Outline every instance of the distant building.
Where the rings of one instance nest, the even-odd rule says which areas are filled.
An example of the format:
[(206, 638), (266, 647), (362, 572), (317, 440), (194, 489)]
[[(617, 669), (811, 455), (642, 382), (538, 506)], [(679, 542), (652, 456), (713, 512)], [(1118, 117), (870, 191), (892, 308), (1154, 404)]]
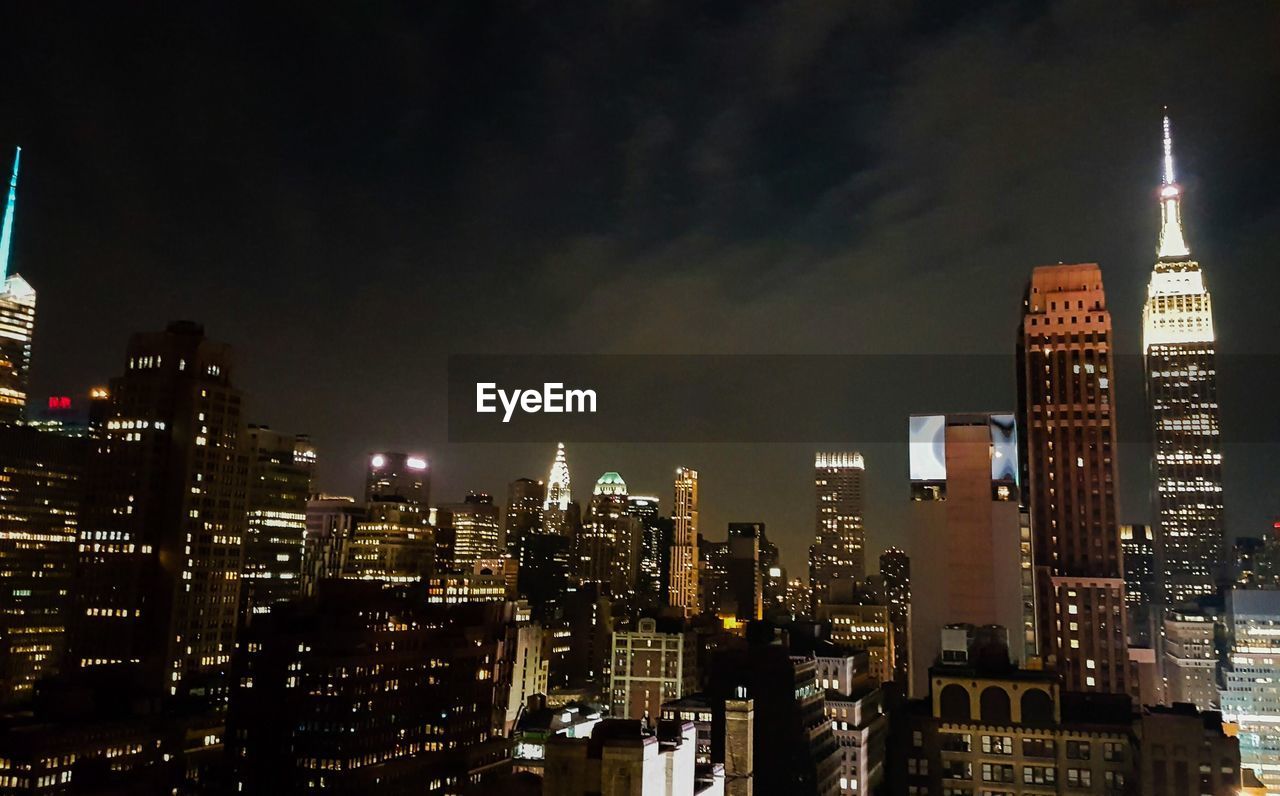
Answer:
[(559, 736), (570, 738), (590, 738), (593, 729), (603, 719), (605, 712), (601, 706), (587, 703), (572, 702), (558, 707), (549, 707), (544, 696), (534, 695), (529, 699), (521, 712), (513, 734), (513, 767), (516, 772), (525, 771), (542, 774), (546, 755), (546, 744), (552, 737)]
[(31, 700), (36, 682), (58, 673), (67, 647), (67, 629), (72, 620), (74, 571), (77, 554), (77, 519), (81, 502), (82, 476), (91, 443), (86, 431), (61, 428), (48, 430), (0, 423), (0, 601), (5, 607), (0, 613), (0, 706), (8, 707)]
[(1135, 733), (1139, 742), (1138, 767), (1137, 774), (1143, 796), (1200, 796), (1207, 793), (1216, 796), (1236, 796), (1241, 782), (1240, 742), (1224, 732), (1221, 714), (1216, 711), (1199, 711), (1187, 704), (1176, 704), (1171, 707), (1147, 707), (1135, 722)]
[(21, 149), (16, 149), (7, 202), (0, 234), (0, 423), (21, 420), (27, 407), (31, 358), (31, 348), (34, 331), (36, 307), (36, 292), (24, 278), (10, 270), (13, 225), (16, 208), (16, 191)]
[(1036, 571), (1039, 652), (1063, 674), (1067, 690), (1128, 693), (1124, 582), (1116, 506), (1116, 439), (1112, 329), (1100, 269), (1096, 264), (1037, 266), (1027, 287), (1018, 343), (1019, 426), (1024, 474), (1021, 484), (1029, 502)]
[(249, 425), (246, 435), (245, 445), (249, 460), (249, 476), (241, 594), (242, 610), (246, 617), (269, 611), (273, 603), (301, 596), (307, 508), (317, 451), (306, 435), (287, 435), (259, 426)]
[(1158, 601), (1154, 538), (1151, 528), (1146, 525), (1121, 525), (1120, 530), (1126, 588), (1126, 602), (1128, 635), (1130, 646), (1148, 647), (1152, 645), (1152, 605)]
[(641, 618), (633, 631), (614, 631), (612, 642), (610, 692), (612, 714), (621, 718), (640, 719), (652, 723), (659, 717), (663, 703), (678, 699), (695, 691), (697, 682), (695, 636), (678, 621)]
[(673, 513), (674, 535), (670, 556), (670, 580), (669, 603), (681, 609), (687, 617), (697, 613), (700, 606), (698, 532), (698, 473), (690, 468), (678, 467), (675, 475)]
[(436, 527), (452, 529), (454, 542), (452, 560), (448, 562), (437, 562), (438, 568), (450, 567), (456, 571), (465, 571), (473, 566), (479, 560), (496, 558), (501, 554), (499, 512), (490, 495), (479, 492), (469, 492), (462, 503), (444, 504), (437, 508)]
[(672, 542), (670, 520), (660, 516), (660, 498), (652, 496), (627, 495), (627, 513), (639, 520), (641, 537), (639, 562), (637, 576), (637, 590), (644, 594), (657, 594), (665, 597), (667, 590), (666, 584), (669, 576), (669, 555)]
[(1218, 656), (1215, 640), (1217, 623), (1222, 619), (1213, 609), (1197, 609), (1190, 604), (1183, 609), (1167, 611), (1163, 620), (1161, 661), (1164, 699), (1168, 703), (1190, 703), (1203, 711), (1219, 708), (1217, 682)]
[(504, 527), (504, 537), (508, 552), (518, 558), (521, 547), (521, 541), (525, 535), (540, 528), (542, 520), (542, 506), (546, 496), (546, 488), (543, 482), (527, 478), (521, 478), (509, 483)]
[[(888, 720), (884, 712), (882, 691), (872, 679), (866, 666), (866, 655), (842, 658), (841, 675), (832, 679), (830, 687), (826, 689), (825, 709), (841, 754), (839, 789), (840, 794), (868, 794), (877, 793), (884, 778), (885, 748)], [(820, 670), (825, 665), (820, 657), (817, 661)]]
[(635, 591), (641, 562), (642, 528), (641, 520), (628, 512), (629, 505), (626, 483), (617, 472), (605, 472), (596, 483), (587, 514), (575, 538), (576, 556), (576, 570), (581, 581), (605, 584), (612, 595), (621, 596)]
[(321, 789), (337, 792), (447, 792), (501, 773), (509, 763), (505, 726), (517, 630), (512, 604), (500, 602), (429, 606), (413, 588), (374, 582), (328, 581), (312, 600), (278, 606), (251, 626), (239, 648), (227, 741), (233, 763), (236, 788), (245, 792), (292, 792)]
[(1163, 119), (1164, 172), (1159, 197), (1162, 220), (1157, 259), (1150, 277), (1143, 312), (1143, 349), (1148, 405), (1154, 439), (1153, 472), (1157, 520), (1156, 549), (1163, 604), (1176, 607), (1201, 596), (1214, 594), (1223, 575), (1226, 549), (1223, 522), (1222, 449), (1217, 384), (1216, 344), (1211, 299), (1199, 263), (1193, 260), (1183, 234), (1180, 211), (1182, 188), (1175, 180), (1169, 117)]
[(871, 604), (829, 603), (820, 608), (818, 619), (830, 623), (829, 636), (830, 641), (846, 649), (865, 652), (868, 657), (868, 671), (873, 682), (880, 683), (893, 680), (896, 667), (894, 656), (895, 647), (893, 626), (889, 607)]
[(1242, 766), (1253, 770), (1270, 791), (1280, 790), (1280, 650), (1280, 589), (1232, 589), (1228, 594), (1227, 610), (1232, 642), (1228, 663), (1224, 668), (1221, 702), (1224, 719), (1236, 725)]
[(572, 502), (571, 483), (564, 444), (560, 442), (547, 479), (542, 511), (542, 525), (545, 533), (572, 537), (573, 526), (568, 514)]
[(244, 430), (241, 392), (232, 385), (230, 347), (207, 340), (199, 324), (175, 321), (164, 332), (134, 334), (128, 343), (126, 374), (112, 380), (106, 424), (86, 472), (78, 542), (76, 623), (72, 637), (71, 660), (81, 668), (124, 665), (137, 668), (145, 689), (155, 695), (184, 695), (190, 691), (225, 695), (225, 677), (235, 643), (245, 527), (248, 462), (241, 445)]
[(306, 505), (306, 534), (303, 549), (303, 563), (301, 581), (301, 593), (306, 596), (314, 596), (318, 583), (325, 579), (340, 578), (348, 569), (348, 563), (358, 524), (364, 518), (364, 508), (351, 497), (320, 494), (311, 496)]
[(889, 609), (889, 617), (894, 631), (894, 671), (892, 679), (905, 688), (909, 682), (911, 667), (910, 655), (911, 611), (911, 583), (910, 560), (906, 553), (892, 546), (880, 556), (880, 573), (884, 603)]
[(865, 577), (864, 481), (865, 465), (862, 455), (856, 452), (819, 452), (815, 457), (816, 528), (814, 541), (809, 554), (809, 584), (813, 612), (828, 601), (831, 588), (836, 583), (856, 583)]
[(432, 573), (436, 565), (436, 540), (434, 531), (429, 524), (429, 504), (430, 486), (428, 461), (423, 455), (392, 452), (378, 452), (369, 456), (366, 480), (365, 516), (357, 525), (355, 536), (348, 552), (344, 577), (362, 579), (414, 582)]

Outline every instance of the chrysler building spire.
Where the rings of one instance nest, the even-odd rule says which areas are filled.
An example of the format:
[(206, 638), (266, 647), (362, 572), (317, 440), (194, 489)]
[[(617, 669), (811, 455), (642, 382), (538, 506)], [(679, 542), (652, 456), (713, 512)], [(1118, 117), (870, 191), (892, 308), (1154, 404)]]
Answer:
[(1162, 219), (1158, 256), (1160, 259), (1169, 258), (1188, 257), (1190, 253), (1184, 238), (1180, 215), (1180, 204), (1181, 188), (1175, 181), (1170, 122), (1167, 109), (1163, 119), (1163, 156), (1164, 170), (1160, 196)]
[(564, 444), (558, 443), (557, 452), (549, 473), (543, 510), (556, 509), (563, 512), (567, 510), (571, 499), (569, 470), (568, 470)]

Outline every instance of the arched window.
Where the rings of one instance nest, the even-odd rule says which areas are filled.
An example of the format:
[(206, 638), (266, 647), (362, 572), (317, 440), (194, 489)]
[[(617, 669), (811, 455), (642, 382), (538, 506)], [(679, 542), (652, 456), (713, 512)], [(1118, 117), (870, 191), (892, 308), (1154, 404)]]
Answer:
[(1051, 697), (1043, 690), (1036, 688), (1027, 690), (1021, 697), (1021, 716), (1023, 724), (1052, 724), (1054, 720), (1054, 710)]
[(967, 721), (971, 719), (970, 700), (968, 692), (963, 686), (952, 683), (943, 688), (940, 695), (940, 715), (943, 720), (952, 721)]
[(983, 690), (980, 699), (980, 713), (981, 721), (985, 723), (999, 723), (1006, 724), (1011, 722), (1011, 705), (1008, 693), (1004, 690), (995, 686), (989, 686)]

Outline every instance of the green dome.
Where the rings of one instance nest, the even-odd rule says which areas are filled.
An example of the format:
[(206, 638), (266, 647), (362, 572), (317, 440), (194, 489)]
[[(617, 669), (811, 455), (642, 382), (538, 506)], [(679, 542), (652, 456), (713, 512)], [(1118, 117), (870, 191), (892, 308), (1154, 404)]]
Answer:
[(610, 471), (603, 474), (597, 481), (592, 494), (599, 495), (627, 495), (627, 486), (618, 472)]

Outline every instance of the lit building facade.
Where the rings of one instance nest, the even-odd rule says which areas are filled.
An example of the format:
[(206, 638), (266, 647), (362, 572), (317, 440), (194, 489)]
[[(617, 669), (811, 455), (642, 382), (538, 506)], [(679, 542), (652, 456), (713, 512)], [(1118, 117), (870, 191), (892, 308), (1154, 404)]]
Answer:
[(526, 534), (536, 532), (540, 529), (542, 518), (542, 506), (547, 492), (544, 482), (526, 478), (521, 478), (509, 483), (506, 509), (503, 526), (505, 542), (508, 552), (514, 556), (519, 556), (522, 540)]
[(1228, 663), (1223, 672), (1224, 687), (1221, 693), (1222, 714), (1225, 720), (1234, 724), (1239, 741), (1241, 766), (1252, 769), (1270, 792), (1280, 790), (1280, 589), (1233, 589), (1228, 594), (1228, 610), (1232, 643)]
[(682, 698), (696, 690), (696, 652), (693, 634), (677, 622), (663, 623), (661, 631), (657, 620), (650, 618), (639, 619), (634, 631), (617, 631), (613, 633), (610, 680), (610, 698), (613, 716), (654, 722), (660, 717), (663, 703)]
[(323, 580), (343, 577), (356, 533), (358, 523), (364, 516), (364, 508), (351, 497), (316, 494), (309, 499), (306, 506), (306, 532), (304, 546), (301, 591), (304, 595), (311, 596), (315, 594), (317, 586)]
[(866, 652), (868, 657), (868, 671), (872, 680), (877, 683), (893, 680), (895, 670), (893, 625), (890, 617), (890, 610), (887, 606), (829, 603), (820, 608), (817, 618), (830, 623), (829, 637), (831, 642), (845, 649)]
[(1127, 625), (1130, 646), (1147, 647), (1152, 646), (1152, 604), (1157, 602), (1154, 536), (1150, 525), (1131, 524), (1120, 527), (1126, 593)]
[(637, 589), (645, 594), (665, 594), (664, 584), (667, 580), (670, 540), (664, 540), (663, 528), (665, 523), (660, 515), (660, 499), (655, 496), (627, 495), (627, 513), (640, 521), (640, 555), (637, 574)]
[(57, 674), (66, 648), (67, 628), (71, 617), (74, 567), (76, 559), (77, 523), (81, 494), (81, 478), (90, 443), (86, 434), (65, 430), (50, 430), (0, 424), (0, 606), (0, 706), (11, 706), (29, 701), (37, 681)]
[(1039, 653), (1049, 659), (1064, 676), (1066, 690), (1127, 693), (1128, 656), (1125, 622), (1125, 593), (1116, 505), (1116, 429), (1114, 420), (1112, 327), (1099, 267), (1095, 264), (1041, 266), (1034, 270), (1026, 292), (1018, 343), (1019, 423), (1023, 489), (1028, 498), (1036, 570)]
[(72, 636), (72, 659), (80, 668), (119, 664), (139, 666), (144, 687), (155, 694), (180, 694), (193, 687), (211, 693), (223, 680), (234, 647), (242, 566), (249, 465), (243, 447), (242, 394), (232, 385), (230, 347), (208, 340), (198, 324), (175, 321), (164, 332), (135, 334), (128, 344), (126, 374), (111, 381), (109, 416), (88, 467), (78, 541), (76, 625)]
[(423, 455), (379, 451), (369, 457), (366, 481), (365, 518), (359, 522), (347, 559), (344, 577), (406, 581), (415, 581), (434, 572), (436, 561), (436, 538), (429, 521), (429, 464)]
[(1168, 116), (1164, 120), (1164, 172), (1160, 196), (1162, 220), (1157, 262), (1152, 272), (1143, 311), (1143, 348), (1147, 393), (1154, 440), (1153, 470), (1157, 516), (1156, 548), (1163, 603), (1174, 608), (1196, 597), (1215, 593), (1218, 581), (1223, 578), (1226, 549), (1223, 525), (1222, 464), (1220, 417), (1217, 393), (1216, 349), (1211, 299), (1199, 264), (1192, 257), (1183, 235), (1180, 213), (1181, 188), (1175, 180)]
[(894, 631), (894, 673), (892, 679), (904, 687), (909, 683), (911, 662), (909, 654), (911, 627), (911, 583), (910, 560), (906, 553), (895, 547), (890, 547), (880, 555), (880, 572), (884, 603), (889, 609), (889, 617)]
[[(493, 559), (501, 553), (499, 512), (490, 495), (478, 492), (469, 492), (461, 504), (445, 504), (438, 507), (436, 524), (438, 529), (447, 528), (453, 531), (453, 558), (450, 566), (457, 571), (466, 570), (481, 559)], [(441, 569), (447, 562), (438, 562)]]
[(16, 192), (21, 150), (17, 148), (9, 187), (7, 203), (0, 233), (0, 422), (10, 422), (22, 419), (27, 404), (32, 342), (34, 331), (36, 304), (36, 292), (22, 276), (10, 272), (10, 258), (12, 247), (12, 234), (16, 204)]
[(581, 582), (606, 584), (611, 594), (619, 596), (635, 591), (641, 556), (642, 528), (640, 519), (629, 513), (627, 485), (618, 473), (610, 471), (603, 474), (594, 485), (592, 498), (585, 518), (575, 538), (575, 570)]
[(546, 484), (542, 510), (543, 532), (571, 536), (573, 529), (569, 514), (572, 501), (571, 482), (564, 443), (558, 443), (555, 457), (551, 466)]
[(673, 541), (670, 554), (669, 603), (683, 610), (686, 617), (697, 613), (700, 603), (699, 579), (698, 522), (698, 472), (689, 468), (679, 467), (675, 472), (673, 514)]
[(1161, 653), (1162, 691), (1165, 702), (1169, 704), (1182, 703), (1192, 704), (1202, 710), (1216, 709), (1219, 704), (1217, 685), (1218, 655), (1215, 640), (1215, 630), (1220, 617), (1211, 612), (1193, 610), (1189, 605), (1187, 610), (1171, 610), (1164, 613), (1161, 637)]
[(249, 459), (248, 507), (245, 533), (242, 599), (245, 616), (268, 612), (274, 603), (301, 595), (308, 498), (316, 459), (316, 449), (307, 436), (282, 434), (265, 427), (250, 425), (246, 434), (246, 448)]
[(815, 457), (816, 525), (814, 542), (809, 551), (810, 589), (814, 612), (828, 600), (832, 585), (856, 583), (865, 577), (864, 483), (865, 465), (862, 455), (856, 452), (818, 452)]

